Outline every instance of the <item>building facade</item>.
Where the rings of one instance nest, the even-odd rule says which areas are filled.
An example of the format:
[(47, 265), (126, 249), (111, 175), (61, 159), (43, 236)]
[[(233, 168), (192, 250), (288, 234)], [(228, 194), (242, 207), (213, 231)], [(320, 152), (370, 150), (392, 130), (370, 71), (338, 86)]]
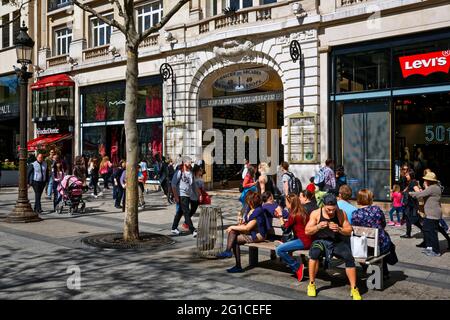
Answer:
[[(34, 24), (33, 9), (33, 5), (25, 5), (22, 10), (20, 18), (16, 18), (20, 14), (17, 6), (5, 0), (1, 2), (0, 11), (0, 15), (2, 27), (0, 30), (1, 35), (0, 50), (0, 86), (0, 161), (3, 162), (6, 158), (10, 161), (14, 161), (18, 160), (19, 133), (19, 91), (17, 77), (13, 65), (17, 65), (17, 57), (14, 42), (17, 36), (22, 22), (29, 26), (31, 36), (36, 29)], [(30, 137), (34, 134), (31, 130)]]
[[(261, 129), (268, 129), (271, 135), (265, 144), (256, 145), (256, 149), (266, 148), (266, 154), (291, 163), (291, 169), (305, 185), (327, 158), (331, 157), (346, 168), (349, 182), (355, 188), (368, 187), (374, 190), (377, 198), (387, 200), (390, 187), (399, 175), (400, 164), (406, 160), (419, 171), (426, 166), (435, 167), (444, 184), (450, 184), (448, 174), (436, 167), (446, 156), (436, 150), (448, 150), (449, 121), (445, 107), (449, 94), (449, 73), (445, 68), (429, 74), (426, 69), (447, 59), (442, 53), (449, 49), (450, 6), (447, 1), (394, 0), (370, 1), (335, 0), (273, 1), (195, 0), (184, 6), (165, 27), (162, 33), (151, 35), (140, 45), (139, 57), (138, 125), (141, 156), (161, 154), (175, 158), (181, 153), (197, 158), (207, 157), (202, 151), (221, 133), (223, 137), (223, 161), (216, 157), (207, 168), (206, 180), (212, 184), (235, 179), (239, 168), (236, 148), (226, 136), (230, 129), (241, 129), (261, 141)], [(50, 0), (35, 3), (40, 39), (37, 64), (42, 71), (32, 89), (34, 122), (37, 132), (59, 132), (73, 137), (63, 148), (70, 149), (71, 154), (104, 154), (116, 161), (124, 156), (123, 116), (126, 60), (124, 36), (67, 1)], [(136, 21), (141, 31), (157, 23), (176, 2), (168, 1), (136, 1)], [(97, 11), (120, 20), (117, 10), (107, 1), (88, 1)], [(170, 64), (174, 74), (165, 82), (159, 72), (164, 62)], [(291, 56), (294, 39), (300, 44), (301, 59), (294, 61)], [(262, 160), (261, 153), (246, 152), (245, 156)], [(423, 64), (424, 75), (404, 68), (420, 68)]]

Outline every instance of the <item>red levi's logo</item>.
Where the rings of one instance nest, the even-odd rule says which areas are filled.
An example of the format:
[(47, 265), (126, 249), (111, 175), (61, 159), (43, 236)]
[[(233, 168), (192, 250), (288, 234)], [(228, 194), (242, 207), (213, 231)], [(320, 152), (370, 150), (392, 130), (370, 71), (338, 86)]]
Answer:
[(399, 57), (402, 70), (403, 78), (406, 78), (410, 76), (415, 74), (419, 74), (425, 76), (437, 72), (441, 72), (448, 73), (450, 69), (450, 50), (445, 51), (441, 51), (424, 54), (412, 55), (414, 56)]

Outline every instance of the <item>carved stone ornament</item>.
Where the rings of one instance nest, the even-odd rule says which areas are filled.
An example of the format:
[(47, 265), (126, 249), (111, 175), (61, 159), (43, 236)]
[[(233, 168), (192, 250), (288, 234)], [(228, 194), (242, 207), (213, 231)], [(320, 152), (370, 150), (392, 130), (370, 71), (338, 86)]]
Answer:
[(213, 50), (218, 58), (236, 58), (240, 59), (241, 57), (246, 55), (250, 55), (251, 52), (254, 45), (253, 41), (248, 40), (244, 41), (235, 40), (231, 40), (223, 43), (223, 47), (215, 46)]

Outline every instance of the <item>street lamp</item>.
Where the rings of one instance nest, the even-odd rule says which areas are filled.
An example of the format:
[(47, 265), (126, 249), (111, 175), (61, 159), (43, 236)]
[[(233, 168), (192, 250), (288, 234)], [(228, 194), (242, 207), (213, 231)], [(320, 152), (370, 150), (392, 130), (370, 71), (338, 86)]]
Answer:
[(15, 68), (19, 81), (20, 101), (19, 99), (20, 111), (20, 139), (19, 162), (19, 188), (18, 199), (12, 212), (6, 218), (6, 222), (17, 223), (34, 222), (43, 220), (33, 211), (28, 198), (27, 175), (27, 128), (28, 94), (28, 80), (32, 77), (32, 73), (28, 72), (28, 67), (32, 62), (31, 60), (34, 46), (34, 42), (27, 33), (28, 29), (24, 22), (15, 41), (17, 57), (17, 62), (21, 64), (21, 68)]

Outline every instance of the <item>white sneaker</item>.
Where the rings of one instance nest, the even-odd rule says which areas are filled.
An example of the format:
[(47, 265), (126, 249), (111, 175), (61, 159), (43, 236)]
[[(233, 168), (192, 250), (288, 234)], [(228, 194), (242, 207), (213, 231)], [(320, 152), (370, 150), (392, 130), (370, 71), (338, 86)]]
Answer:
[(101, 192), (97, 195), (99, 196), (103, 196), (103, 192)]
[(181, 232), (177, 229), (173, 229), (172, 231), (171, 229), (171, 233), (174, 235), (179, 235), (180, 233)]
[(196, 238), (198, 234), (197, 230), (195, 230), (192, 235), (193, 235), (193, 238)]

